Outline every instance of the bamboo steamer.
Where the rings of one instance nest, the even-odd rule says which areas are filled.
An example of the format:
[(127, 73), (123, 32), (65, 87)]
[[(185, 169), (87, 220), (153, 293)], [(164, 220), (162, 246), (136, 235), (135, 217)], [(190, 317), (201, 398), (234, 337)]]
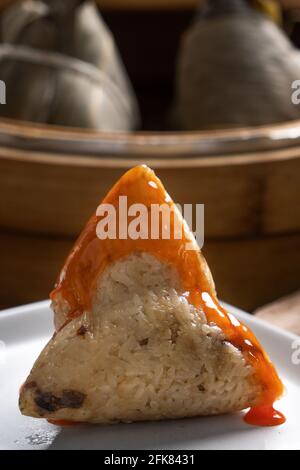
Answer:
[[(299, 288), (300, 270), (300, 122), (296, 121), (260, 128), (188, 133), (155, 133), (111, 134), (0, 120), (0, 180), (1, 188), (0, 211), (0, 258), (1, 262), (0, 285), (0, 308), (47, 298), (64, 259), (87, 219), (112, 185), (126, 169), (137, 164), (146, 163), (153, 167), (177, 203), (205, 203), (205, 253), (213, 271), (219, 294), (223, 299), (243, 308), (251, 310)], [(175, 55), (177, 29), (181, 30), (184, 25), (174, 23), (166, 37), (163, 23), (158, 27), (156, 42), (136, 41), (138, 27), (145, 29), (144, 37), (149, 38), (153, 22), (157, 23), (156, 12), (150, 23), (148, 10), (144, 15), (148, 17), (142, 21), (140, 15), (134, 17), (131, 28), (124, 19), (123, 10), (191, 8), (196, 2), (192, 0), (147, 1), (125, 0), (99, 0), (100, 8), (110, 10), (116, 9), (116, 26), (121, 26), (117, 17), (122, 16), (122, 31), (115, 28), (126, 62), (135, 82), (171, 82), (172, 66), (170, 56)], [(185, 16), (180, 11), (178, 20)], [(145, 26), (148, 21), (150, 30)]]
[(300, 121), (266, 127), (215, 132), (162, 134), (164, 133), (105, 134), (88, 131), (72, 130), (0, 121), (0, 173), (1, 193), (0, 216), (1, 235), (0, 252), (1, 265), (0, 284), (0, 302), (2, 307), (46, 298), (69, 249), (89, 216), (111, 186), (128, 167), (145, 162), (155, 169), (176, 201), (182, 203), (205, 203), (205, 252), (214, 274), (219, 294), (223, 299), (246, 309), (251, 310), (299, 288), (300, 270)]

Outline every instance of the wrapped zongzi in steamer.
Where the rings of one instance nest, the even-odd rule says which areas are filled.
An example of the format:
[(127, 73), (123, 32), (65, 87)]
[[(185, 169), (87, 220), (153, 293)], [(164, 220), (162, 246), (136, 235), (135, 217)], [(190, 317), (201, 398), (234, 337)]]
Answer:
[(16, 4), (5, 10), (1, 17), (2, 44), (0, 48), (0, 77), (7, 85), (7, 105), (0, 107), (0, 112), (3, 117), (52, 124), (106, 130), (131, 130), (138, 125), (138, 111), (134, 94), (116, 48), (112, 35), (106, 26), (93, 2), (78, 0), (60, 0), (36, 1), (27, 0)]
[(300, 55), (278, 24), (280, 11), (278, 2), (267, 0), (206, 0), (200, 9), (194, 22), (184, 36), (179, 55), (176, 91), (176, 127), (189, 130), (214, 129), (262, 125), (300, 119), (300, 107), (293, 104), (291, 99), (292, 89), (292, 82), (300, 76)]

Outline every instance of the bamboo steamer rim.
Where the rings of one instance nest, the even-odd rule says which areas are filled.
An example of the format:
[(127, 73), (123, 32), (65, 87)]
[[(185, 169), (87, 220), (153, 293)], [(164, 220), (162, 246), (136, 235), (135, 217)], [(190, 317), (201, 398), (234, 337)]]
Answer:
[(291, 160), (300, 158), (300, 121), (293, 121), (276, 125), (218, 131), (184, 132), (137, 132), (133, 133), (117, 132), (103, 132), (24, 122), (17, 122), (13, 120), (0, 119), (0, 158), (20, 161), (52, 164), (54, 165), (124, 168), (145, 163), (151, 165), (155, 168), (183, 168), (215, 166), (245, 165), (261, 163), (268, 163)]

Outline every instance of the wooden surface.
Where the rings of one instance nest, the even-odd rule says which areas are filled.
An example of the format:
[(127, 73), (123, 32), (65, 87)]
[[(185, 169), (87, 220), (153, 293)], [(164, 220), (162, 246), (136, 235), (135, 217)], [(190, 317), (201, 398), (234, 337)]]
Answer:
[(298, 291), (291, 295), (278, 300), (257, 310), (255, 313), (258, 317), (274, 325), (284, 329), (300, 336), (300, 291)]

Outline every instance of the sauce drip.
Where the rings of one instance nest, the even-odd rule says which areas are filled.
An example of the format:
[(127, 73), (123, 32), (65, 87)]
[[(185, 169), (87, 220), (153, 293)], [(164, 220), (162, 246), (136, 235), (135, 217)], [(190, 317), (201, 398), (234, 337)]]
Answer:
[(258, 407), (254, 407), (245, 415), (244, 421), (248, 424), (258, 426), (275, 426), (285, 424), (286, 420), (285, 416), (279, 411), (275, 410), (273, 406), (262, 406)]
[[(102, 218), (95, 214), (91, 217), (66, 261), (59, 278), (56, 288), (51, 294), (51, 298), (55, 301), (61, 295), (68, 302), (69, 308), (65, 321), (69, 321), (91, 307), (92, 298), (98, 277), (109, 264), (125, 256), (135, 252), (147, 252), (172, 265), (178, 273), (189, 301), (194, 307), (202, 308), (209, 323), (214, 323), (221, 328), (227, 340), (242, 352), (246, 361), (252, 365), (263, 391), (258, 404), (258, 408), (253, 409), (250, 415), (253, 422), (257, 419), (257, 424), (264, 423), (279, 424), (272, 413), (269, 413), (269, 420), (266, 418), (268, 414), (266, 410), (271, 408), (273, 404), (283, 393), (283, 386), (272, 363), (252, 332), (232, 315), (222, 308), (218, 302), (210, 272), (205, 260), (189, 230), (184, 226), (181, 240), (174, 236), (174, 227), (177, 222), (182, 220), (181, 214), (175, 210), (171, 214), (170, 238), (165, 240), (161, 234), (157, 240), (150, 238), (152, 224), (150, 215), (148, 222), (148, 238), (136, 240), (120, 238), (121, 222), (121, 213), (120, 196), (127, 196), (127, 207), (136, 204), (144, 204), (150, 213), (151, 205), (157, 205), (166, 204), (174, 209), (174, 203), (153, 171), (145, 166), (140, 166), (129, 171), (116, 183), (101, 204), (111, 204), (116, 210), (117, 226), (116, 239), (99, 240), (96, 233), (97, 225)], [(254, 410), (265, 408), (264, 420), (260, 419), (260, 414)], [(187, 249), (187, 243), (192, 244), (196, 249)], [(160, 220), (160, 229), (163, 224)]]

